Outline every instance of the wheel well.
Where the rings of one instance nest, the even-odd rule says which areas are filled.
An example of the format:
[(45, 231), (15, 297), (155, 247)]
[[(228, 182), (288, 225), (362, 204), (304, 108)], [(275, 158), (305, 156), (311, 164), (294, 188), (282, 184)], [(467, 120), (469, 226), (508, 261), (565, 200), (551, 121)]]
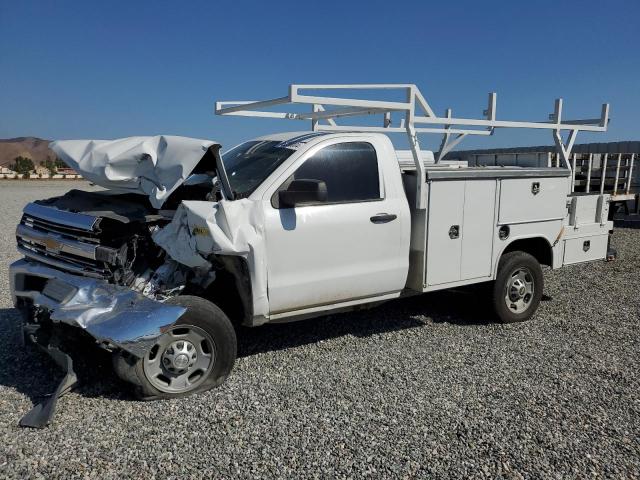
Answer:
[(245, 259), (237, 256), (216, 256), (213, 262), (217, 277), (201, 296), (216, 304), (229, 318), (234, 324), (249, 323), (253, 315), (252, 293), (249, 269)]
[(502, 255), (514, 251), (523, 251), (533, 256), (541, 265), (553, 266), (553, 254), (552, 249), (548, 241), (541, 237), (534, 238), (518, 239), (509, 244), (502, 253)]

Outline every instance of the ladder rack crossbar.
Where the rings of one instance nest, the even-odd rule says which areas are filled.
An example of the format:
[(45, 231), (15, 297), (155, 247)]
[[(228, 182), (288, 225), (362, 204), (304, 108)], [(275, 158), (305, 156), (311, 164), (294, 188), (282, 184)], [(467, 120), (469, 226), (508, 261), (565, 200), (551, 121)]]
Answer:
[[(323, 131), (365, 132), (382, 133), (406, 133), (406, 128), (396, 127), (359, 126), (355, 128), (352, 126), (343, 126), (319, 125), (316, 130)], [(442, 134), (446, 133), (453, 134), (468, 134), (484, 136), (488, 136), (493, 133), (489, 130), (456, 129), (450, 128), (415, 128), (415, 133), (427, 133)]]
[(414, 117), (414, 123), (431, 124), (456, 125), (483, 126), (491, 128), (522, 128), (537, 129), (560, 130), (571, 130), (594, 131), (601, 132), (606, 130), (606, 126), (583, 123), (584, 121), (579, 121), (580, 123), (533, 122), (521, 121), (509, 121), (487, 120), (460, 118), (442, 118), (422, 117)]

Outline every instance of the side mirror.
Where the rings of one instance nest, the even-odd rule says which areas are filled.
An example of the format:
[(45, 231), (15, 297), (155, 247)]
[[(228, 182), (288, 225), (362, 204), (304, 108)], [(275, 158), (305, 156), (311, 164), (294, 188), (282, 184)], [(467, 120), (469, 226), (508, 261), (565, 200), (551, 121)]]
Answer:
[(327, 188), (324, 181), (312, 179), (298, 179), (291, 182), (287, 189), (279, 192), (279, 203), (280, 207), (291, 208), (300, 205), (325, 202), (327, 199)]

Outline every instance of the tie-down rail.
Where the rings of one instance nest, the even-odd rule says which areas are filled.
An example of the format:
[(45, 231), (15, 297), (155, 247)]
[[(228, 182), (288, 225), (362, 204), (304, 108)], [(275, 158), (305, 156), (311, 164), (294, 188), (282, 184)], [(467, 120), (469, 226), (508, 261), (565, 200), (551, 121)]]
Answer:
[[(407, 135), (418, 174), (424, 179), (424, 168), (417, 134), (428, 133), (443, 135), (441, 146), (435, 157), (436, 164), (468, 135), (492, 135), (495, 128), (523, 128), (551, 130), (558, 150), (567, 168), (571, 168), (570, 157), (578, 131), (605, 132), (608, 126), (609, 104), (603, 104), (599, 118), (572, 120), (562, 119), (563, 99), (555, 100), (554, 110), (546, 122), (496, 120), (497, 93), (490, 93), (487, 107), (483, 114), (484, 118), (478, 119), (453, 117), (451, 109), (447, 109), (444, 117), (438, 117), (416, 85), (412, 84), (327, 84), (323, 85), (291, 84), (287, 96), (263, 101), (217, 101), (214, 112), (219, 115), (229, 115), (311, 121), (312, 131), (403, 133)], [(376, 100), (338, 96), (328, 96), (329, 91), (352, 91), (356, 94), (368, 91), (390, 90), (404, 92), (405, 101)], [(337, 119), (371, 115), (382, 115), (382, 126), (368, 126), (337, 123)], [(310, 105), (310, 112), (280, 112), (265, 110), (273, 106), (296, 105)], [(422, 182), (418, 182), (418, 208), (424, 208), (425, 204), (421, 194)], [(393, 113), (403, 115), (398, 126), (392, 126)], [(565, 130), (569, 132), (565, 142), (560, 133)]]

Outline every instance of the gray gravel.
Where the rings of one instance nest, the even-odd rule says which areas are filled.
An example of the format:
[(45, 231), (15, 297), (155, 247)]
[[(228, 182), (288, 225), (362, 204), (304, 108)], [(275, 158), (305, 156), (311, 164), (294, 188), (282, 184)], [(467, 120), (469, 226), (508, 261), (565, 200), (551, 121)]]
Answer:
[(18, 348), (18, 328), (7, 290), (7, 264), (15, 258), (13, 229), (25, 201), (64, 192), (71, 182), (0, 182), (2, 213), (0, 279), (2, 289), (0, 317), (0, 475), (10, 477), (188, 477), (426, 477), (583, 478), (594, 475), (621, 478), (640, 478), (640, 327), (640, 229), (618, 229), (613, 237), (621, 259), (612, 263), (599, 262), (545, 273), (547, 296), (535, 318), (528, 323), (506, 326), (491, 323), (489, 311), (478, 292), (441, 293), (392, 302), (374, 310), (240, 332), (240, 355), (233, 375), (220, 389), (181, 400), (146, 403), (135, 401), (100, 362), (90, 370), (106, 380), (90, 383), (61, 399), (55, 423), (44, 431), (19, 429), (16, 422), (40, 396), (53, 390), (59, 373), (42, 353)]

